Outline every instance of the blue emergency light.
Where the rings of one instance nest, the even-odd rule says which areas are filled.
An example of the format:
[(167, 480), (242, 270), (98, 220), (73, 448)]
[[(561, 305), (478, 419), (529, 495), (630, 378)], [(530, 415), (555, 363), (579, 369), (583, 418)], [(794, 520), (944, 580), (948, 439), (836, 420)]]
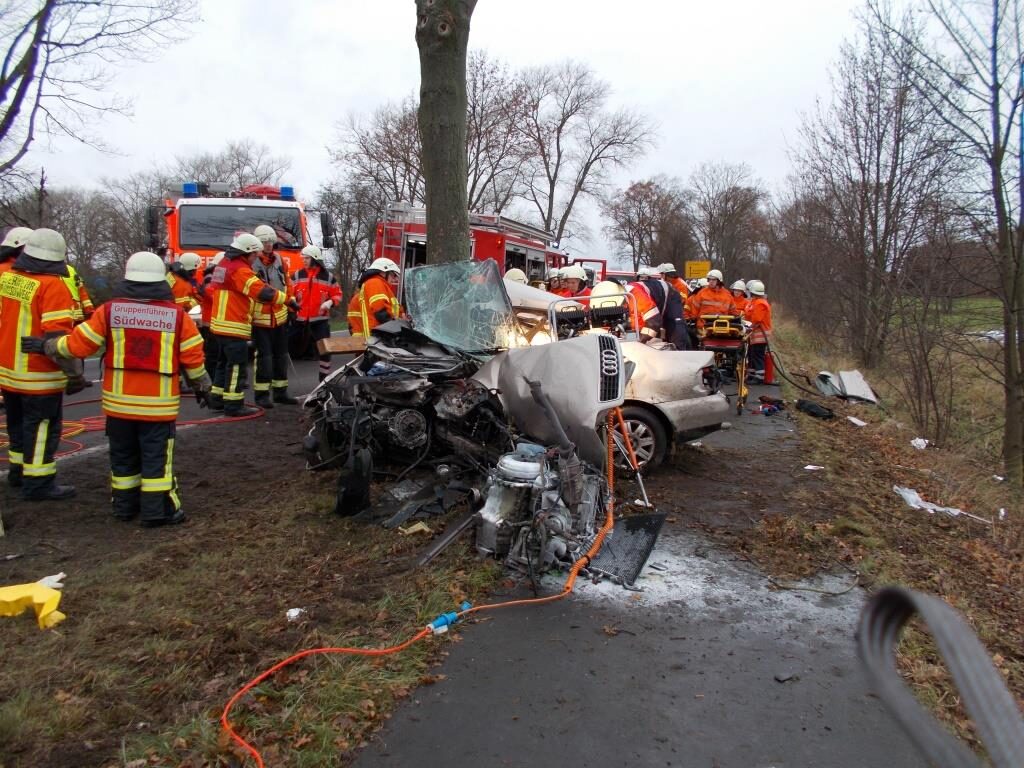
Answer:
[(290, 186), (280, 186), (280, 196), (282, 200), (287, 200), (291, 201), (295, 200), (294, 187)]
[(183, 196), (187, 198), (194, 198), (199, 196), (199, 186), (197, 182), (184, 182), (182, 185)]

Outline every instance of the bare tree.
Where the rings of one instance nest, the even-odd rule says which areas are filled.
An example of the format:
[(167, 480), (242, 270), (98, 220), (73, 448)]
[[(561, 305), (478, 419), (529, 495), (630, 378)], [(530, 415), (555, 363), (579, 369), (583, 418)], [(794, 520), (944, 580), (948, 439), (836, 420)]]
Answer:
[(177, 39), (186, 23), (194, 17), (195, 0), (27, 0), (23, 3), (5, 4), (0, 13), (0, 39), (5, 50), (0, 76), (0, 178), (13, 173), (38, 135), (64, 135), (95, 146), (102, 144), (86, 130), (90, 120), (109, 112), (124, 113), (131, 105), (105, 91), (113, 64), (123, 61), (137, 61)]
[(740, 274), (741, 267), (753, 260), (751, 256), (756, 244), (759, 208), (766, 194), (754, 179), (752, 171), (746, 164), (702, 163), (691, 176), (687, 192), (689, 221), (691, 225), (693, 238), (704, 259), (710, 261), (727, 276)]
[(678, 185), (664, 178), (657, 178), (633, 184), (604, 201), (602, 207), (607, 223), (604, 229), (610, 240), (621, 248), (630, 260), (634, 273), (642, 265), (655, 265), (663, 260), (679, 264), (687, 254), (677, 252), (687, 230), (682, 192), (678, 189)]
[(1003, 453), (1006, 477), (1018, 487), (1024, 485), (1024, 270), (1024, 122), (1020, 122), (1024, 101), (1024, 10), (1019, 0), (923, 0), (919, 2), (925, 34), (916, 36), (891, 23), (883, 0), (869, 0), (868, 15), (883, 32), (892, 48), (910, 48), (916, 56), (908, 81), (955, 137), (954, 152), (974, 164), (964, 178), (964, 192), (972, 197), (967, 208), (993, 257), (993, 269), (1000, 275), (998, 295), (1003, 307), (1003, 362), (1004, 418)]
[(536, 210), (539, 222), (543, 228), (554, 233), (556, 242), (564, 237), (575, 208), (581, 197), (601, 195), (609, 170), (627, 165), (645, 152), (653, 144), (653, 127), (645, 116), (627, 109), (611, 111), (606, 108), (610, 88), (586, 65), (570, 61), (559, 65), (529, 69), (524, 75), (527, 97), (527, 114), (523, 129), (532, 156), (526, 167), (527, 198)]
[(286, 157), (272, 155), (270, 147), (264, 144), (258, 144), (249, 139), (231, 141), (220, 151), (176, 158), (167, 175), (176, 180), (225, 181), (237, 189), (250, 185), (279, 185), (284, 175), (291, 168), (291, 160)]
[(337, 259), (334, 269), (345, 295), (350, 295), (360, 274), (369, 264), (373, 257), (373, 249), (377, 223), (383, 218), (388, 199), (372, 184), (355, 180), (331, 182), (320, 189), (317, 200), (318, 207), (328, 212), (336, 227), (337, 239), (336, 253)]

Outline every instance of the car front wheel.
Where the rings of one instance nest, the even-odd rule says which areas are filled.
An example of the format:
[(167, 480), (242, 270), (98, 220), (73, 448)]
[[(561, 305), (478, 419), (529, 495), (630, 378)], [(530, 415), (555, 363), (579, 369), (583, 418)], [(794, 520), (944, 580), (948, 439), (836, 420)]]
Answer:
[[(664, 426), (654, 413), (638, 406), (625, 406), (621, 410), (629, 439), (641, 471), (650, 471), (662, 464), (667, 454), (669, 445), (668, 436)], [(616, 468), (627, 470), (632, 469), (629, 459), (624, 455), (622, 450), (616, 449)], [(616, 426), (616, 432), (621, 440), (621, 427)]]

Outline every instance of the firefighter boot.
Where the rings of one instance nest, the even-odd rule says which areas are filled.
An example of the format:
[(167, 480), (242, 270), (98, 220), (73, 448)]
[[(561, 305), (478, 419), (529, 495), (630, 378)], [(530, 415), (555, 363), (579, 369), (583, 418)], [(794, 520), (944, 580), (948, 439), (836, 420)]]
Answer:
[(277, 387), (273, 389), (273, 402), (286, 405), (296, 405), (299, 403), (298, 399), (289, 395), (288, 392), (287, 387)]
[(269, 391), (259, 391), (255, 393), (254, 401), (256, 405), (266, 410), (274, 408), (274, 405), (271, 399)]
[(208, 406), (211, 412), (218, 412), (223, 413), (224, 409), (224, 402), (221, 394), (210, 393), (208, 401)]
[(19, 488), (22, 486), (23, 478), (23, 466), (20, 464), (11, 464), (9, 470), (7, 478), (8, 485), (13, 488)]

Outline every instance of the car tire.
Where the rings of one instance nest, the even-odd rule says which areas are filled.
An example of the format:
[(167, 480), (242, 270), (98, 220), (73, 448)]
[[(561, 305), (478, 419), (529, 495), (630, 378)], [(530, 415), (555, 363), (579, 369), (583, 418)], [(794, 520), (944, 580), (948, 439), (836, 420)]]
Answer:
[[(624, 406), (622, 410), (622, 415), (633, 445), (641, 471), (649, 472), (662, 464), (667, 456), (669, 445), (668, 433), (659, 417), (648, 409), (638, 406)], [(621, 469), (629, 469), (629, 462), (617, 450), (616, 466)]]

